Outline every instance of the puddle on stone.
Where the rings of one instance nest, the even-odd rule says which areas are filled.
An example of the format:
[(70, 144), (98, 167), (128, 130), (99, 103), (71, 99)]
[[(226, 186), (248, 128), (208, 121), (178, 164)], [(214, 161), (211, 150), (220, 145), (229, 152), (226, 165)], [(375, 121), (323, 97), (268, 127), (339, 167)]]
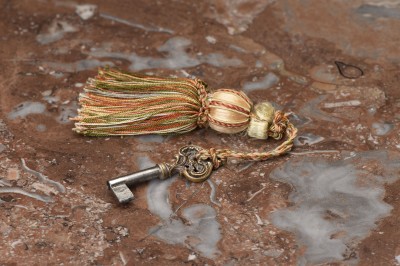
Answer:
[(8, 181), (3, 179), (0, 179), (0, 186), (4, 186), (11, 187), (12, 186), (11, 182)]
[(285, 64), (282, 58), (275, 54), (269, 51), (263, 50), (262, 51), (262, 55), (260, 58), (259, 64), (265, 65), (272, 70), (276, 71), (282, 76), (286, 77), (292, 81), (301, 85), (305, 85), (308, 83), (308, 79), (305, 77), (289, 71), (285, 68)]
[(249, 52), (245, 49), (237, 45), (231, 44), (230, 43), (229, 48), (237, 52), (242, 53), (247, 53)]
[(59, 116), (55, 119), (61, 124), (66, 124), (71, 123), (73, 122), (69, 119), (77, 116), (78, 103), (76, 101), (72, 101), (69, 105), (63, 105), (59, 107)]
[(72, 73), (77, 72), (88, 70), (95, 69), (99, 67), (107, 67), (105, 66), (113, 67), (115, 63), (108, 61), (100, 61), (96, 59), (83, 59), (85, 60), (81, 60), (74, 62), (69, 63), (61, 62), (43, 62), (44, 65), (49, 68), (59, 71)]
[[(397, 8), (393, 7), (394, 6), (389, 7), (381, 5), (364, 4), (357, 8), (356, 13), (361, 14), (361, 15), (376, 18), (389, 18), (400, 19), (400, 9), (397, 5)], [(381, 3), (383, 2), (382, 0)]]
[(109, 14), (104, 13), (100, 13), (100, 17), (104, 18), (105, 19), (110, 20), (114, 22), (120, 23), (125, 25), (143, 30), (149, 32), (160, 32), (165, 33), (172, 34), (176, 33), (173, 30), (161, 27), (155, 26), (145, 25), (135, 22), (116, 17)]
[(173, 37), (167, 41), (157, 49), (159, 52), (163, 52), (167, 54), (164, 58), (157, 58), (137, 55), (136, 53), (109, 52), (101, 48), (94, 49), (90, 52), (90, 56), (101, 58), (110, 58), (127, 60), (131, 62), (129, 69), (133, 71), (138, 71), (148, 69), (160, 68), (169, 69), (176, 69), (192, 67), (205, 63), (218, 67), (238, 66), (242, 65), (242, 60), (235, 58), (226, 58), (223, 54), (214, 53), (203, 55), (199, 54), (195, 57), (193, 57), (185, 51), (192, 43), (190, 40), (183, 37)]
[(46, 107), (43, 103), (26, 101), (20, 104), (16, 107), (8, 114), (8, 119), (13, 120), (19, 118), (24, 118), (29, 115), (34, 114), (41, 114), (45, 113), (46, 109)]
[(343, 81), (341, 81), (341, 77), (335, 66), (326, 64), (322, 64), (314, 67), (309, 70), (310, 76), (313, 80), (324, 83), (333, 84), (339, 84)]
[(1, 153), (8, 148), (3, 144), (0, 143), (0, 153)]
[(157, 180), (150, 181), (147, 191), (147, 197), (148, 207), (150, 211), (154, 214), (158, 215), (162, 220), (168, 220), (173, 213), (172, 209), (169, 203), (168, 196), (168, 191), (169, 187), (172, 183), (172, 182), (176, 180), (176, 176), (175, 178), (171, 178), (163, 181)]
[(88, 4), (83, 4), (81, 5), (76, 5), (76, 7), (75, 11), (78, 16), (83, 20), (87, 20), (91, 18), (94, 14), (97, 8), (97, 6), (96, 5)]
[(39, 132), (45, 132), (47, 128), (46, 126), (42, 124), (38, 124), (36, 127), (36, 130)]
[[(293, 190), (288, 197), (294, 206), (274, 212), (271, 216), (273, 224), (282, 229), (292, 232), (296, 235), (297, 241), (306, 248), (304, 255), (299, 261), (299, 265), (305, 265), (341, 261), (345, 260), (349, 265), (357, 262), (353, 255), (358, 243), (364, 238), (368, 236), (369, 232), (376, 227), (376, 222), (390, 213), (392, 207), (383, 201), (384, 191), (383, 187), (385, 183), (393, 182), (397, 179), (396, 170), (400, 165), (400, 157), (389, 157), (387, 152), (380, 151), (355, 154), (345, 159), (333, 162), (329, 162), (323, 159), (299, 158), (292, 159), (271, 173), (271, 178), (293, 185)], [(374, 161), (378, 164), (382, 164), (382, 176), (376, 176), (372, 170), (368, 171), (367, 165), (371, 165)]]
[(217, 43), (217, 39), (213, 36), (209, 35), (204, 38), (206, 39), (208, 43), (212, 44), (216, 44)]
[(367, 0), (363, 1), (365, 4), (373, 6), (380, 6), (388, 8), (393, 8), (400, 7), (400, 2), (397, 0)]
[(37, 182), (35, 182), (31, 184), (30, 187), (34, 189), (35, 192), (41, 191), (43, 193), (48, 196), (55, 195), (57, 195), (59, 193), (58, 190), (51, 186), (49, 186), (43, 183)]
[(42, 45), (49, 44), (53, 42), (57, 41), (63, 38), (66, 33), (70, 33), (78, 31), (78, 29), (69, 23), (65, 21), (62, 21), (55, 19), (47, 29), (46, 31), (41, 33), (36, 36), (36, 40)]
[(380, 123), (376, 122), (372, 124), (372, 130), (374, 134), (379, 136), (383, 136), (387, 134), (393, 129), (394, 125), (389, 123)]
[(399, 266), (400, 264), (400, 255), (398, 255), (396, 256), (395, 257), (396, 262)]
[(354, 107), (362, 105), (360, 104), (362, 103), (358, 100), (349, 100), (351, 101), (334, 102), (328, 103), (324, 103), (323, 107), (327, 109), (333, 108), (348, 107)]
[(248, 26), (252, 23), (253, 19), (259, 15), (269, 5), (275, 1), (273, 0), (260, 1), (256, 0), (219, 0), (217, 1), (212, 1), (213, 5), (210, 5), (212, 12), (210, 16), (223, 25), (227, 28), (229, 35), (238, 34), (243, 32), (247, 30)]
[(139, 170), (141, 170), (152, 167), (156, 165), (154, 161), (152, 160), (147, 156), (139, 156), (136, 158), (136, 162), (139, 168)]
[(50, 96), (50, 95), (48, 96), (44, 96), (43, 99), (44, 100), (48, 103), (50, 104), (54, 104), (58, 102), (60, 100), (59, 97), (55, 96)]
[(210, 196), (210, 201), (214, 204), (218, 206), (222, 206), (221, 205), (216, 199), (216, 187), (214, 183), (211, 179), (207, 179), (207, 183), (208, 183), (211, 189)]
[(57, 71), (52, 70), (52, 71), (49, 72), (49, 74), (55, 78), (59, 79), (60, 78), (64, 77), (64, 73)]
[[(55, 195), (59, 193), (66, 193), (66, 188), (62, 184), (56, 181), (50, 179), (45, 175), (30, 168), (26, 164), (25, 160), (21, 159), (22, 168), (25, 172), (30, 174), (36, 177), (38, 180), (30, 184), (30, 188), (34, 190), (34, 192), (27, 191), (22, 187), (13, 187), (11, 182), (6, 180), (0, 179), (0, 193), (11, 193), (23, 195), (43, 202), (48, 203), (54, 202), (52, 195)], [(9, 168), (7, 179), (15, 181), (20, 179), (20, 175), (18, 169)], [(37, 191), (42, 191), (45, 195), (38, 194)]]
[(182, 211), (182, 215), (189, 223), (189, 225), (184, 224), (178, 217), (174, 217), (174, 213), (168, 200), (169, 192), (168, 193), (169, 186), (178, 178), (172, 178), (163, 181), (159, 180), (154, 180), (150, 182), (147, 193), (148, 208), (153, 213), (159, 216), (163, 223), (149, 230), (149, 234), (157, 237), (165, 241), (170, 244), (180, 244), (196, 250), (204, 256), (208, 258), (215, 258), (219, 253), (217, 248), (217, 244), (221, 237), (220, 226), (216, 219), (216, 211), (211, 207), (205, 204), (195, 204), (185, 208)]
[(22, 167), (23, 170), (37, 177), (39, 181), (39, 182), (53, 186), (57, 191), (61, 193), (65, 193), (66, 191), (65, 187), (60, 183), (56, 181), (50, 179), (45, 175), (41, 173), (29, 168), (26, 164), (24, 159), (21, 159)]
[(17, 187), (0, 187), (0, 194), (3, 193), (14, 193), (26, 196), (43, 202), (48, 203), (54, 202), (55, 201), (51, 198), (53, 197), (37, 194), (38, 193), (29, 192)]
[[(13, 109), (8, 115), (8, 119), (13, 120), (19, 118), (23, 119), (30, 115), (35, 114), (43, 114), (49, 116), (50, 114), (45, 110), (47, 109), (45, 104), (38, 102), (33, 102), (27, 101), (23, 102), (15, 107)], [(63, 104), (59, 106), (58, 114), (59, 115), (53, 118), (59, 123), (62, 124), (72, 123), (69, 119), (76, 116), (77, 114), (78, 105), (76, 101), (73, 101), (68, 104)], [(59, 101), (58, 97), (46, 96), (42, 98), (50, 104), (55, 104)], [(39, 132), (43, 132), (46, 130), (46, 126), (42, 124), (38, 124), (35, 129)]]
[(236, 67), (241, 66), (243, 62), (239, 59), (235, 58), (227, 58), (223, 55), (219, 53), (209, 53), (211, 54), (203, 55), (199, 55), (197, 56), (200, 62), (202, 63), (206, 63), (216, 67), (227, 67), (231, 66)]
[(154, 148), (153, 146), (164, 142), (168, 137), (166, 137), (161, 135), (157, 135), (153, 134), (155, 135), (149, 135), (135, 136), (136, 146), (136, 151), (141, 152), (154, 152)]
[(309, 101), (304, 105), (300, 111), (300, 113), (306, 117), (317, 120), (321, 120), (330, 122), (339, 123), (341, 120), (330, 115), (330, 114), (323, 111), (317, 106), (329, 96), (327, 95), (321, 95)]
[(309, 118), (292, 113), (290, 116), (290, 119), (296, 127), (301, 127), (311, 122), (311, 120)]
[(135, 139), (136, 141), (144, 143), (160, 143), (164, 142), (164, 141), (166, 137), (164, 136), (158, 135), (152, 134), (154, 135), (148, 135), (136, 136)]
[(311, 133), (305, 133), (303, 134), (298, 136), (294, 141), (294, 145), (296, 146), (313, 145), (320, 142), (324, 140), (324, 137), (318, 136)]
[(267, 89), (273, 86), (279, 82), (279, 77), (274, 74), (274, 73), (271, 72), (269, 73), (261, 79), (257, 81), (248, 82), (244, 83), (243, 87), (243, 91), (247, 92), (248, 93), (256, 90), (263, 89)]

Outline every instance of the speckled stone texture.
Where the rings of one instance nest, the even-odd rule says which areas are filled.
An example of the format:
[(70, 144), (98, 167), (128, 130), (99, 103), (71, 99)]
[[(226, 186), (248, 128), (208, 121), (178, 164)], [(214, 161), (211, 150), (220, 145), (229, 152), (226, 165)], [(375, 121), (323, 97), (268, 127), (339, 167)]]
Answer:
[[(124, 1), (0, 0), (0, 265), (326, 265), (400, 265), (400, 259), (400, 169), (400, 67), (400, 1), (355, 0), (351, 1), (286, 0)], [(229, 148), (243, 151), (266, 150), (279, 144), (273, 140), (254, 140), (240, 134), (226, 136), (204, 128), (184, 135), (94, 138), (77, 135), (69, 118), (76, 115), (79, 95), (87, 78), (96, 74), (97, 68), (105, 66), (163, 76), (197, 77), (207, 82), (210, 88), (231, 88), (245, 91), (255, 103), (268, 99), (278, 108), (292, 113), (290, 118), (300, 130), (291, 154), (266, 162), (251, 163), (231, 161), (213, 174), (209, 181), (199, 184), (190, 184), (178, 177), (164, 182), (154, 181), (132, 188), (136, 198), (130, 205), (119, 205), (106, 186), (107, 180), (172, 159), (180, 147), (190, 143), (204, 147)]]

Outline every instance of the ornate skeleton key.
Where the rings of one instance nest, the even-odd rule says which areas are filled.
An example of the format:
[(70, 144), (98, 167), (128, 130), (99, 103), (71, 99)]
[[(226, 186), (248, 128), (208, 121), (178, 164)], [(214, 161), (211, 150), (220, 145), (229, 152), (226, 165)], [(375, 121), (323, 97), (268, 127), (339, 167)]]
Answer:
[(181, 148), (175, 162), (171, 164), (165, 163), (158, 164), (155, 166), (135, 173), (113, 179), (107, 182), (108, 186), (117, 198), (120, 203), (127, 203), (134, 199), (134, 195), (128, 187), (147, 181), (158, 178), (162, 180), (166, 179), (176, 174), (178, 174), (193, 182), (201, 182), (207, 179), (210, 175), (213, 169), (213, 164), (209, 161), (199, 160), (196, 155), (203, 149), (193, 145), (189, 145)]

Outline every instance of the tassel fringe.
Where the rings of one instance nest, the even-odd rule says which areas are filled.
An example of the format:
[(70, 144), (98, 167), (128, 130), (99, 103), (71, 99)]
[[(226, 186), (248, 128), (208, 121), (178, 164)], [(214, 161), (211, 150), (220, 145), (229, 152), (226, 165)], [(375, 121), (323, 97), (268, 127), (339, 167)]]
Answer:
[(83, 93), (78, 97), (82, 108), (78, 110), (78, 116), (74, 118), (75, 126), (73, 130), (78, 133), (90, 136), (129, 135), (185, 133), (193, 130), (204, 122), (203, 107), (207, 97), (206, 84), (198, 79), (172, 78), (162, 78), (122, 72), (102, 68), (94, 79), (89, 79)]

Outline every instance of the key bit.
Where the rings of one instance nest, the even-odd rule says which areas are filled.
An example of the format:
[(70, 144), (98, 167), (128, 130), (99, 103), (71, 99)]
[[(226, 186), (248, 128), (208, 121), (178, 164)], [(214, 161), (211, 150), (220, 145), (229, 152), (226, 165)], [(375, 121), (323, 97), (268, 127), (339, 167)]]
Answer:
[(156, 166), (131, 174), (113, 179), (107, 182), (107, 184), (120, 203), (127, 203), (134, 199), (134, 195), (128, 186), (131, 186), (157, 178), (163, 180), (172, 176), (178, 173), (187, 179), (193, 182), (201, 182), (207, 179), (210, 175), (213, 169), (213, 164), (209, 161), (198, 159), (196, 155), (203, 149), (195, 145), (190, 145), (181, 148), (175, 162), (172, 164), (165, 163), (157, 164)]
[(134, 199), (134, 195), (128, 187), (131, 186), (157, 178), (162, 179), (168, 178), (169, 174), (168, 166), (165, 164), (162, 164), (131, 174), (124, 176), (119, 177), (114, 179), (107, 182), (108, 186), (112, 191), (117, 198), (120, 203), (126, 203)]

